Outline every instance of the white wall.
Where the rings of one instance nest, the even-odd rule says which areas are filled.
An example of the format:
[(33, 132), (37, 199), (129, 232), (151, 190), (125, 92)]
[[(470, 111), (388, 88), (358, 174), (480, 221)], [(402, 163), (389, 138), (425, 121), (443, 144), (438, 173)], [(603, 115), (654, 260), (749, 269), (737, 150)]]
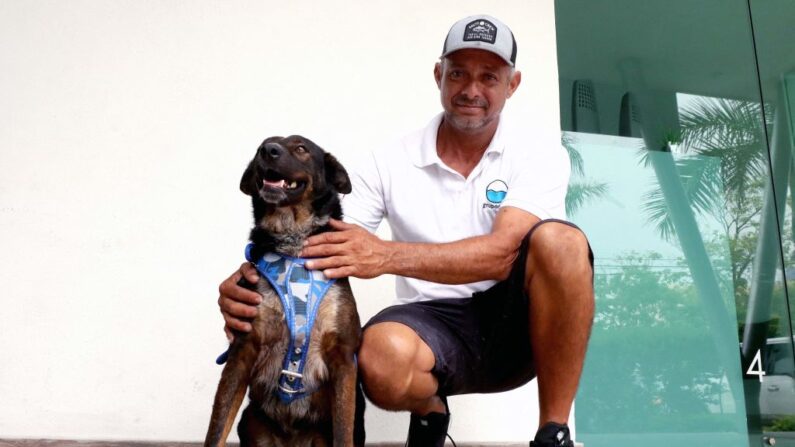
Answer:
[[(523, 84), (506, 109), (538, 130), (538, 145), (559, 143), (553, 2), (518, 0), (491, 4), (486, 11), (479, 1), (222, 2), (218, 1), (7, 1), (0, 2), (0, 301), (0, 438), (31, 437), (94, 439), (202, 440), (220, 370), (212, 361), (226, 346), (216, 302), (218, 284), (240, 264), (250, 222), (249, 201), (236, 188), (242, 171), (262, 138), (301, 132), (348, 162), (376, 145), (426, 123), (440, 108), (431, 72), (449, 25), (466, 15), (488, 11), (513, 27), (518, 43), (518, 65), (524, 76)], [(537, 414), (534, 384), (509, 394), (453, 398), (452, 435), (458, 440), (528, 440), (535, 429)], [(382, 412), (369, 407), (368, 432), (370, 441), (403, 440), (408, 415)], [(392, 300), (392, 278), (354, 283), (363, 320)]]

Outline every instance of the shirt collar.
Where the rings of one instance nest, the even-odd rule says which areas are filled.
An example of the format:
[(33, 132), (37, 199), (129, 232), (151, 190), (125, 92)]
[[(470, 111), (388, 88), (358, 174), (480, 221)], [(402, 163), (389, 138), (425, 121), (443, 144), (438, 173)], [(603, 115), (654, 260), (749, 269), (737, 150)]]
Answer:
[[(436, 142), (439, 128), (445, 112), (441, 112), (432, 119), (423, 131), (419, 150), (413, 153), (415, 166), (422, 168), (435, 164), (441, 166), (445, 165), (438, 156)], [(491, 141), (484, 154), (490, 154), (492, 153), (501, 154), (504, 148), (504, 144), (501, 138), (504, 120), (503, 117), (500, 117), (497, 129)]]

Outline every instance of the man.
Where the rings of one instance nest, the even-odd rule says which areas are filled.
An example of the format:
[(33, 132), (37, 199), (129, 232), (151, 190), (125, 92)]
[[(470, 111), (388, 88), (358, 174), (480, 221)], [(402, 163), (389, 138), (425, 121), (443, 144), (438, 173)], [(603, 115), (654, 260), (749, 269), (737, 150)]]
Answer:
[[(348, 276), (370, 278), (389, 273), (397, 275), (398, 305), (383, 310), (366, 324), (358, 362), (365, 392), (373, 403), (385, 409), (411, 411), (408, 446), (443, 446), (450, 417), (445, 396), (513, 389), (538, 376), (540, 427), (530, 446), (572, 446), (567, 422), (580, 377), (593, 315), (592, 256), (585, 236), (573, 225), (553, 218), (564, 216), (564, 201), (569, 175), (569, 161), (563, 148), (541, 148), (500, 120), (500, 112), (521, 82), (521, 73), (514, 69), (517, 47), (509, 28), (491, 16), (472, 16), (455, 23), (448, 33), (441, 59), (433, 68), (444, 111), (425, 128), (376, 153), (352, 175), (353, 191), (343, 202), (346, 222), (331, 222), (336, 231), (310, 237), (301, 256), (316, 258), (307, 265), (333, 278)], [(228, 329), (250, 330), (245, 318), (252, 316), (260, 296), (235, 285), (241, 276), (254, 283), (257, 279), (255, 268), (246, 263), (219, 287), (219, 303)], [(385, 216), (390, 224), (394, 241), (384, 241), (372, 234)]]

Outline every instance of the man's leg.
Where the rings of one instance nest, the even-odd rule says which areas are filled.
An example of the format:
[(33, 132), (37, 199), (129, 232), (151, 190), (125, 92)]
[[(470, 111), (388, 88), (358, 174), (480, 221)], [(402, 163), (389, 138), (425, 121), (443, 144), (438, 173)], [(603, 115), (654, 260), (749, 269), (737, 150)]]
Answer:
[(437, 395), (438, 381), (431, 372), (435, 361), (434, 355), (429, 346), (418, 336), (414, 330), (400, 323), (392, 322), (383, 322), (372, 325), (364, 331), (362, 345), (358, 355), (359, 369), (366, 394), (375, 405), (388, 410), (406, 410), (419, 415), (425, 415), (432, 412), (445, 413), (445, 405)]
[(589, 258), (589, 248), (586, 237), (580, 230), (560, 222), (544, 221), (535, 227), (530, 237), (526, 267), (525, 288), (531, 298), (529, 308), (530, 340), (538, 381), (540, 414), (539, 427), (549, 422), (567, 423), (581, 374), (594, 313), (593, 272)]

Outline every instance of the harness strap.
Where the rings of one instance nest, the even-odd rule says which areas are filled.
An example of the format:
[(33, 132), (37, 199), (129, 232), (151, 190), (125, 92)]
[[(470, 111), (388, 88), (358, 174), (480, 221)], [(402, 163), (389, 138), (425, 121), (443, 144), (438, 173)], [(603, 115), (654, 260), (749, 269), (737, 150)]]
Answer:
[(246, 246), (246, 259), (253, 263), (261, 275), (267, 279), (280, 298), (290, 335), (288, 346), (278, 384), (277, 394), (283, 402), (288, 403), (305, 396), (315, 390), (304, 389), (303, 373), (310, 344), (310, 337), (320, 303), (335, 280), (329, 279), (320, 271), (308, 270), (305, 266), (306, 259), (293, 257), (278, 253), (267, 253), (257, 260), (252, 259), (251, 252), (253, 244)]

